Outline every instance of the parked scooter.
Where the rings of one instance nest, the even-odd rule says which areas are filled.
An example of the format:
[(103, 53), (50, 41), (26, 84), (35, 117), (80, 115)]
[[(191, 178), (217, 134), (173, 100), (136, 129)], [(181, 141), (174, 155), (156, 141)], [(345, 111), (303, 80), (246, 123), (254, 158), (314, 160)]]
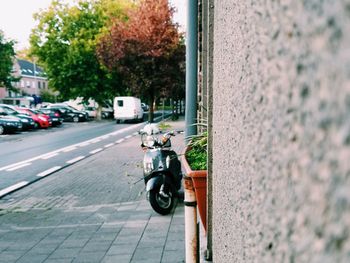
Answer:
[(178, 191), (181, 187), (182, 174), (181, 169), (181, 164), (175, 151), (171, 150), (171, 137), (175, 135), (173, 131), (163, 134), (159, 140), (156, 135), (159, 133), (159, 129), (153, 124), (147, 124), (144, 129), (140, 131), (142, 144), (141, 146), (145, 152), (143, 162), (144, 181), (146, 185), (147, 198), (154, 210), (158, 213), (164, 215), (169, 214), (174, 207), (176, 199), (178, 196)]

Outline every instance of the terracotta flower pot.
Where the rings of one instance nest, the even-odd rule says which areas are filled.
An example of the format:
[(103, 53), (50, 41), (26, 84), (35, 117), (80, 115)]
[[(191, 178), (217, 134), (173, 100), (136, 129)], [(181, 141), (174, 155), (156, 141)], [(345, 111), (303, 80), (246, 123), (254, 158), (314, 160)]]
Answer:
[(183, 167), (187, 176), (192, 178), (193, 184), (195, 189), (195, 193), (197, 201), (197, 205), (200, 217), (201, 220), (205, 230), (205, 232), (207, 227), (206, 222), (207, 222), (206, 218), (207, 212), (206, 214), (207, 208), (207, 170), (192, 170), (190, 167), (185, 155), (188, 150), (189, 150), (189, 147), (186, 147), (185, 152), (182, 156), (182, 161)]

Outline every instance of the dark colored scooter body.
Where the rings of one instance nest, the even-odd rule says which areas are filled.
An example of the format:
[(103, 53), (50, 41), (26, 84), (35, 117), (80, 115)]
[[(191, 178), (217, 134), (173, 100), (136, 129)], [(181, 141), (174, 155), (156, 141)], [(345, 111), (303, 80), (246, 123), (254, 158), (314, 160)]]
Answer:
[(178, 191), (181, 187), (182, 174), (181, 169), (181, 164), (177, 156), (176, 152), (170, 149), (171, 145), (170, 137), (175, 135), (172, 131), (168, 133), (164, 134), (161, 141), (154, 139), (153, 145), (141, 143), (145, 153), (143, 163), (144, 181), (146, 185), (147, 197), (153, 209), (158, 213), (164, 215), (169, 214), (175, 205), (175, 199), (178, 195)]

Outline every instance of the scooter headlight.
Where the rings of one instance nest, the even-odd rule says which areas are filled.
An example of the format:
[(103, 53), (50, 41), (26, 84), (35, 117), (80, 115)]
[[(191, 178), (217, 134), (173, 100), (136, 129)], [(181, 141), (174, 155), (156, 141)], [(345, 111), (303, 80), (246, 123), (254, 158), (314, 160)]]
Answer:
[(153, 163), (145, 163), (144, 165), (144, 169), (146, 173), (148, 173), (152, 172), (153, 168)]
[(153, 136), (147, 135), (145, 136), (143, 136), (142, 139), (143, 145), (145, 145), (147, 147), (153, 147), (155, 143), (155, 138)]
[(153, 163), (152, 161), (150, 162), (144, 162), (144, 172), (147, 174), (153, 171), (154, 169)]

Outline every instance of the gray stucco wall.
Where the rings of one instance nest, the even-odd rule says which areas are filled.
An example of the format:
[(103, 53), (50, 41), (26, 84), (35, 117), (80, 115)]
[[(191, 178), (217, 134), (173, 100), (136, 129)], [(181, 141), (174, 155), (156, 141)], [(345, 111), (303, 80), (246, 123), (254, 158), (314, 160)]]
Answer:
[(330, 0), (269, 0), (265, 1), (243, 0), (215, 0), (214, 42), (213, 159), (213, 262), (350, 262), (350, 1)]

